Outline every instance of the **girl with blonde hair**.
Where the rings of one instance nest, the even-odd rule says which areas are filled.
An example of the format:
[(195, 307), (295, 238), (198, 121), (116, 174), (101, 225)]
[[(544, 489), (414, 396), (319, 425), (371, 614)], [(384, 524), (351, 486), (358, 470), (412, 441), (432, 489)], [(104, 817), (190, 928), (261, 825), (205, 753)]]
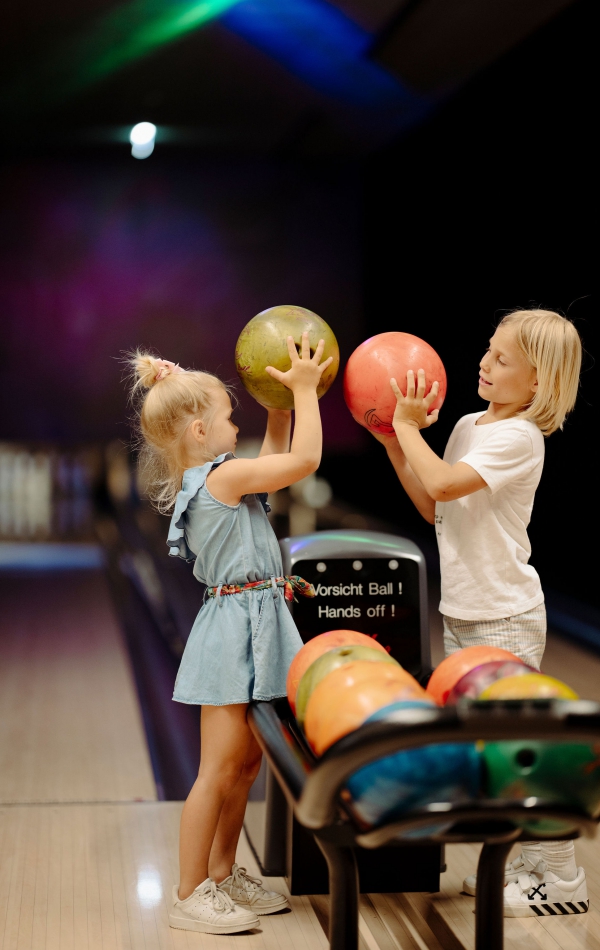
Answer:
[(183, 808), (180, 835), (180, 884), (174, 887), (169, 916), (171, 927), (205, 933), (235, 933), (254, 928), (260, 915), (273, 913), (288, 905), (284, 895), (267, 890), (234, 861), (248, 794), (260, 767), (261, 752), (245, 718), (250, 700), (284, 696), (287, 669), (302, 643), (287, 606), (294, 592), (310, 596), (315, 592), (300, 578), (283, 576), (279, 546), (267, 517), (267, 494), (295, 483), (318, 469), (322, 448), (322, 431), (316, 390), (321, 376), (332, 360), (321, 361), (325, 341), (321, 340), (312, 358), (306, 332), (298, 355), (291, 335), (287, 340), (291, 366), (286, 373), (267, 366), (267, 371), (294, 393), (295, 427), (290, 446), (291, 412), (268, 409), (267, 431), (258, 459), (234, 458), (238, 429), (232, 420), (232, 405), (227, 387), (216, 377), (207, 373), (182, 370), (178, 365), (138, 351), (131, 360), (137, 378), (133, 394), (147, 390), (138, 411), (143, 446), (141, 460), (148, 492), (162, 512), (173, 509), (168, 539), (171, 554), (194, 562), (194, 575), (208, 590), (183, 654), (173, 696), (175, 701), (201, 705), (201, 761), (198, 777)]
[[(441, 460), (422, 438), (421, 431), (437, 421), (438, 411), (428, 412), (439, 391), (435, 380), (427, 397), (425, 371), (408, 372), (406, 397), (391, 379), (397, 402), (393, 423), (395, 436), (375, 436), (383, 443), (401, 483), (422, 516), (435, 527), (440, 554), (442, 615), (446, 656), (468, 646), (491, 645), (508, 650), (539, 670), (546, 641), (546, 616), (540, 579), (529, 561), (531, 551), (527, 530), (544, 460), (544, 439), (562, 427), (577, 398), (582, 355), (581, 341), (573, 324), (557, 312), (537, 309), (510, 312), (500, 322), (479, 365), (478, 395), (488, 403), (486, 410), (462, 416), (453, 431)], [(584, 869), (576, 867), (573, 842), (523, 843), (522, 854), (506, 867), (505, 916), (532, 916), (583, 912), (589, 906)], [(464, 881), (464, 891), (474, 895), (477, 881), (473, 875)]]

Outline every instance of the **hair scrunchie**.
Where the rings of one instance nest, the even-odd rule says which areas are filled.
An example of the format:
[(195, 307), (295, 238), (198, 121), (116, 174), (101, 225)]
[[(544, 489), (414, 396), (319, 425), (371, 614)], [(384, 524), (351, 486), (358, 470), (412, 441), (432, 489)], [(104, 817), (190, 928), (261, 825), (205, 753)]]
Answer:
[(183, 368), (169, 360), (157, 359), (156, 362), (159, 367), (158, 371), (155, 377), (155, 383), (163, 379), (167, 376), (171, 374), (183, 373), (186, 372)]

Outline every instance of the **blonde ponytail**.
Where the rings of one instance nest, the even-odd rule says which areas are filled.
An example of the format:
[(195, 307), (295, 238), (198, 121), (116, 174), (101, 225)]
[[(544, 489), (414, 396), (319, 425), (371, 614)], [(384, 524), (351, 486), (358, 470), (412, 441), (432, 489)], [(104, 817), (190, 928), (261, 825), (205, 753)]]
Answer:
[(128, 361), (132, 368), (134, 376), (136, 380), (133, 387), (134, 391), (139, 388), (149, 389), (168, 375), (185, 372), (179, 365), (167, 360), (160, 359), (149, 353), (144, 353), (138, 349), (129, 357)]
[[(185, 452), (184, 437), (189, 424), (196, 419), (203, 419), (209, 433), (215, 406), (215, 395), (220, 390), (230, 391), (219, 378), (209, 373), (184, 369), (168, 360), (163, 360), (151, 353), (139, 349), (127, 355), (126, 361), (130, 368), (130, 395), (135, 411), (135, 422), (138, 433), (138, 468), (144, 491), (161, 513), (170, 512), (181, 486), (183, 472), (189, 467)], [(207, 445), (206, 462), (215, 457)]]

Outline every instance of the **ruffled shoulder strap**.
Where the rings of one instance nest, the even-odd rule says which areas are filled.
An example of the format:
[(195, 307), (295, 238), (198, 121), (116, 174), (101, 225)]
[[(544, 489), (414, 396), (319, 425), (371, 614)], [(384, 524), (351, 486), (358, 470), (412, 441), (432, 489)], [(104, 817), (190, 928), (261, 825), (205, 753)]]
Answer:
[(169, 555), (180, 557), (188, 561), (194, 561), (197, 555), (188, 547), (185, 535), (186, 512), (189, 504), (204, 485), (209, 473), (221, 463), (234, 457), (231, 453), (224, 453), (205, 465), (185, 470), (182, 481), (182, 487), (177, 496), (168, 534), (167, 543), (169, 547)]

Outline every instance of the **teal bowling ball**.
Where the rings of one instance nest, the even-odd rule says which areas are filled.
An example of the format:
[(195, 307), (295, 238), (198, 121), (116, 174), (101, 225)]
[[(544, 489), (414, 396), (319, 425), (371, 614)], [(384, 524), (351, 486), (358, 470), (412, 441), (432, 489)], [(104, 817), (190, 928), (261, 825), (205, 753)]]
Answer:
[[(473, 743), (445, 743), (426, 746), (392, 754), (369, 764), (356, 771), (347, 781), (347, 794), (352, 811), (364, 824), (372, 827), (388, 823), (412, 810), (437, 802), (465, 802), (477, 796), (480, 786), (480, 756)], [(366, 720), (366, 724), (381, 721), (398, 721), (402, 713), (411, 709), (432, 709), (428, 703), (408, 702), (392, 704), (381, 709)]]

